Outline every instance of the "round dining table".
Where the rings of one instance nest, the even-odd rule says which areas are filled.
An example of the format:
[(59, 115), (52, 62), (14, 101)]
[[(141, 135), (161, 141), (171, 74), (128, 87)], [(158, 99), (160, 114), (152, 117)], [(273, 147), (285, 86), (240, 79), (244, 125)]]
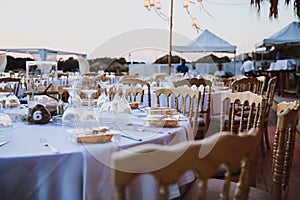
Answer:
[[(11, 130), (9, 142), (0, 147), (0, 199), (57, 199), (70, 199), (74, 200), (79, 199), (86, 199), (90, 200), (101, 199), (114, 199), (114, 188), (112, 180), (111, 165), (111, 154), (116, 151), (125, 150), (131, 147), (147, 143), (152, 143), (166, 145), (170, 145), (189, 140), (193, 140), (193, 135), (189, 120), (183, 116), (178, 118), (178, 125), (175, 127), (156, 127), (151, 129), (145, 126), (143, 121), (147, 114), (144, 108), (133, 110), (128, 114), (126, 119), (118, 123), (119, 126), (111, 127), (113, 129), (117, 127), (120, 138), (104, 143), (95, 143), (91, 144), (74, 142), (74, 140), (70, 140), (70, 135), (67, 130), (59, 120), (51, 120), (49, 123), (41, 125), (37, 124), (31, 124), (22, 120), (26, 114), (28, 109), (25, 105), (15, 108), (4, 110), (13, 120), (13, 127)], [(133, 182), (127, 189), (126, 194), (129, 199), (157, 199), (157, 191), (158, 187), (154, 179), (149, 175), (144, 175), (133, 181)], [(179, 196), (179, 186), (186, 184), (194, 180), (194, 174), (191, 172), (186, 172), (178, 182), (179, 183), (170, 186), (170, 198), (174, 198)], [(53, 151), (54, 147), (58, 151)]]

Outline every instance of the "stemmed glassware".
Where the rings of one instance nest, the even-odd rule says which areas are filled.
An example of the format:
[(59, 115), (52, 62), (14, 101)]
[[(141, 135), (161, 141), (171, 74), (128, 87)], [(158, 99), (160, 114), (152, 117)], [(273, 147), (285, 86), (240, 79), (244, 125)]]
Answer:
[(6, 83), (2, 82), (1, 81), (0, 86), (2, 89), (3, 91), (6, 85)]
[(6, 84), (7, 83), (2, 82), (1, 81), (0, 86), (2, 90), (1, 95), (1, 99), (0, 97), (1, 103), (0, 101), (1, 105), (1, 110), (3, 106), (2, 102), (5, 101), (5, 105), (6, 107), (6, 103), (10, 103), (8, 102), (7, 101), (7, 96), (10, 94), (7, 92), (8, 93), (4, 92), (4, 91)]
[(57, 115), (60, 116), (63, 114), (64, 110), (64, 103), (62, 99), (64, 91), (65, 91), (62, 86), (58, 86), (58, 98), (57, 111)]
[(95, 89), (84, 89), (82, 90), (81, 91), (81, 92), (87, 95), (88, 99), (88, 106), (90, 109), (91, 105), (91, 98), (92, 94), (96, 93), (98, 91)]
[(12, 127), (12, 121), (10, 117), (6, 114), (4, 113), (2, 108), (2, 104), (0, 104), (0, 145), (2, 145), (6, 143), (10, 140)]
[(79, 89), (79, 88), (72, 86), (73, 87), (68, 87), (62, 88), (67, 91), (68, 91), (69, 97), (69, 101), (68, 99), (69, 105), (69, 107), (72, 107), (78, 104), (79, 102), (77, 101), (79, 101), (78, 97), (79, 99), (77, 92)]
[(119, 113), (130, 113), (131, 109), (129, 104), (127, 100), (126, 99), (125, 95), (126, 89), (130, 86), (124, 85), (118, 85), (117, 87), (117, 91), (115, 96), (112, 102), (112, 110)]
[(105, 103), (109, 101), (109, 100), (108, 96), (107, 96), (104, 88), (102, 88), (100, 89), (101, 93), (97, 100), (97, 106), (101, 108), (101, 106)]
[(78, 109), (74, 104), (74, 99), (76, 96), (76, 92), (78, 89), (79, 88), (71, 87), (66, 87), (62, 89), (69, 91), (68, 92), (69, 94), (69, 105), (62, 115), (62, 124), (66, 131), (71, 131), (70, 136), (71, 139), (74, 143), (74, 140), (79, 133), (78, 132), (78, 127), (81, 122), (81, 120), (80, 113)]

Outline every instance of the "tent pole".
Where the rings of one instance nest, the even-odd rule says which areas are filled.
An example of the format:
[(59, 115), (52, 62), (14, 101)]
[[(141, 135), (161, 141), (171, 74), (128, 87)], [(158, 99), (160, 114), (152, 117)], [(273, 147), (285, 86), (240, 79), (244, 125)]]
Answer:
[(171, 71), (172, 55), (172, 35), (173, 19), (173, 0), (171, 0), (170, 18), (170, 28), (169, 32), (170, 30), (169, 43), (169, 50), (168, 65), (168, 74), (171, 75)]
[(234, 73), (236, 76), (236, 51), (234, 51)]

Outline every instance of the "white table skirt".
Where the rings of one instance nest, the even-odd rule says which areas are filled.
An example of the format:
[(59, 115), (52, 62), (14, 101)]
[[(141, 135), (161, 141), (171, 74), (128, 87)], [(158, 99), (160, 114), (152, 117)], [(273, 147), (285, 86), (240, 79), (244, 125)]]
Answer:
[[(84, 194), (83, 186), (84, 168), (84, 157), (80, 148), (68, 142), (64, 139), (65, 134), (58, 130), (57, 127), (28, 125), (27, 127), (18, 123), (13, 130), (10, 142), (0, 148), (0, 168), (1, 172), (0, 177), (1, 182), (0, 187), (0, 199), (82, 199)], [(41, 137), (47, 138), (49, 142), (53, 144), (60, 149), (60, 154), (53, 154), (48, 147), (42, 146), (39, 141)]]

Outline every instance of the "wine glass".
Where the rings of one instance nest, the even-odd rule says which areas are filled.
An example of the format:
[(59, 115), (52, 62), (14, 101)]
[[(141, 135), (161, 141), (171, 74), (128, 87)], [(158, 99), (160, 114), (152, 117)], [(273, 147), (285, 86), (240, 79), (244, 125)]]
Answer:
[(10, 117), (8, 116), (10, 115), (5, 114), (1, 108), (0, 115), (0, 143), (3, 144), (4, 144), (10, 140), (12, 127), (12, 121)]
[(80, 112), (77, 107), (71, 106), (73, 107), (68, 107), (64, 113), (63, 112), (62, 120), (62, 124), (66, 132), (68, 132), (70, 135), (70, 137), (69, 137), (72, 142), (75, 142), (77, 137), (78, 136), (80, 132), (79, 131), (79, 124), (81, 123), (81, 119)]
[(126, 89), (130, 86), (124, 85), (118, 85), (117, 88), (117, 93), (111, 103), (112, 105), (112, 110), (119, 113), (129, 113), (131, 112), (131, 108), (127, 100), (126, 99), (125, 95)]
[(1, 81), (0, 86), (2, 89), (3, 91), (5, 88), (5, 87), (7, 84), (3, 82), (2, 83)]
[(108, 96), (106, 94), (104, 89), (102, 87), (101, 89), (101, 93), (97, 100), (97, 106), (100, 107), (105, 103), (109, 101)]
[(92, 94), (96, 93), (98, 91), (95, 89), (82, 89), (81, 92), (85, 94), (86, 96), (87, 94), (88, 100), (88, 106), (90, 109), (91, 105), (91, 98)]
[(68, 91), (69, 97), (68, 102), (69, 100), (70, 107), (72, 107), (76, 105), (81, 105), (81, 100), (78, 94), (77, 95), (77, 90), (78, 92), (79, 88), (73, 87), (64, 87), (66, 88), (62, 88), (67, 91)]

